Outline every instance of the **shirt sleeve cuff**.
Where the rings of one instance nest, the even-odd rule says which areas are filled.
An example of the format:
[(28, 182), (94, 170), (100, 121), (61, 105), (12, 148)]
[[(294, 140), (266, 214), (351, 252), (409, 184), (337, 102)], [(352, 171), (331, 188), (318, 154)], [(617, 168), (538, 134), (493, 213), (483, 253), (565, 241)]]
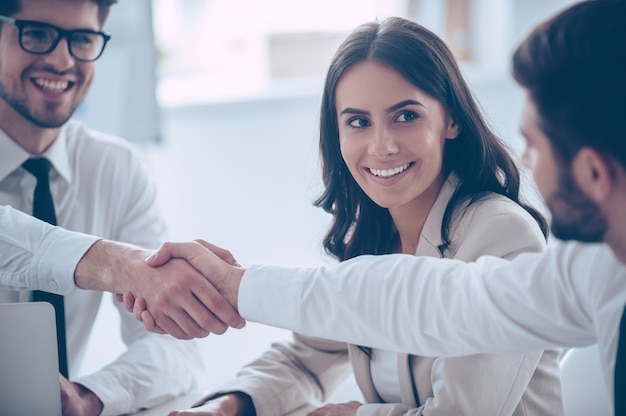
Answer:
[(100, 400), (103, 404), (103, 408), (101, 416), (108, 416), (125, 414), (131, 406), (131, 398), (128, 389), (124, 388), (114, 377), (104, 372), (98, 372), (100, 373), (76, 379), (71, 381), (82, 385), (93, 392)]
[[(298, 302), (285, 302), (285, 299), (301, 299), (300, 289), (304, 287), (302, 283), (310, 279), (310, 275), (305, 268), (295, 268), (265, 265), (255, 265), (248, 268), (244, 274), (240, 284), (238, 296), (238, 306), (240, 314), (244, 319), (282, 328), (292, 328), (300, 315)], [(265, 290), (269, 286), (273, 290)]]
[(101, 238), (85, 234), (69, 231), (55, 226), (43, 236), (39, 249), (34, 253), (32, 271), (35, 275), (35, 280), (39, 282), (38, 287), (44, 290), (60, 294), (67, 294), (76, 288), (74, 280), (74, 273), (77, 265), (89, 248)]

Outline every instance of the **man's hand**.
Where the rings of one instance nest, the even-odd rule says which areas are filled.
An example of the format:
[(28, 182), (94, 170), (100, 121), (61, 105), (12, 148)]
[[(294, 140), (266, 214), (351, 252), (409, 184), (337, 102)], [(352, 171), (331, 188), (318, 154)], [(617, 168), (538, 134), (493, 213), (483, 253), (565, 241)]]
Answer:
[[(78, 287), (89, 289), (110, 291), (114, 293), (132, 293), (135, 297), (144, 299), (147, 309), (153, 317), (156, 325), (164, 331), (179, 339), (190, 339), (196, 337), (204, 337), (212, 333), (220, 334), (225, 332), (229, 326), (240, 328), (246, 324), (234, 308), (200, 272), (185, 261), (177, 258), (159, 263), (160, 267), (151, 267), (145, 260), (152, 252), (133, 246), (102, 240), (94, 244), (79, 263), (75, 272), (75, 280)], [(170, 257), (182, 257), (177, 247)], [(165, 251), (155, 259), (163, 259), (170, 251)], [(196, 243), (187, 243), (193, 244), (208, 252), (205, 248)], [(218, 262), (222, 261), (213, 255)]]
[(102, 412), (103, 404), (99, 398), (90, 390), (79, 384), (71, 382), (61, 375), (59, 376), (61, 391), (62, 412), (63, 416), (97, 416)]
[(157, 252), (147, 259), (147, 263), (151, 266), (156, 267), (162, 266), (174, 259), (183, 259), (191, 265), (207, 279), (211, 282), (216, 289), (225, 297), (234, 308), (237, 308), (239, 286), (245, 270), (238, 265), (230, 252), (200, 239), (193, 242), (183, 243), (177, 243), (167, 242), (162, 245)]
[[(183, 243), (166, 243), (152, 256), (147, 260), (147, 264), (154, 267), (163, 267), (177, 259), (183, 259), (206, 277), (228, 301), (236, 309), (239, 285), (245, 269), (241, 268), (229, 251), (216, 246), (203, 240), (196, 240), (195, 242)], [(166, 328), (163, 328), (149, 306), (148, 301), (132, 293), (124, 293), (123, 300), (127, 310), (134, 313), (137, 320), (143, 322), (145, 328), (149, 331), (163, 334), (170, 331)]]
[[(136, 298), (132, 293), (128, 292), (122, 295), (120, 294), (115, 295), (117, 300), (124, 303), (127, 310), (135, 315), (136, 319), (143, 323), (146, 330), (161, 334), (168, 333), (157, 324), (155, 319), (148, 310), (145, 299), (138, 297)], [(194, 243), (166, 243), (150, 258), (146, 261), (151, 265), (155, 267), (159, 267), (170, 261), (176, 256), (187, 259), (187, 256), (191, 256), (194, 249)], [(207, 249), (229, 265), (240, 268), (240, 266), (231, 253), (227, 250), (200, 239), (194, 241)], [(234, 299), (231, 303), (237, 301), (237, 294), (234, 292)], [(181, 248), (182, 244), (190, 248)], [(202, 251), (198, 251), (203, 255), (208, 255)], [(238, 292), (238, 284), (236, 289), (230, 289)], [(217, 274), (213, 273), (214, 277)]]

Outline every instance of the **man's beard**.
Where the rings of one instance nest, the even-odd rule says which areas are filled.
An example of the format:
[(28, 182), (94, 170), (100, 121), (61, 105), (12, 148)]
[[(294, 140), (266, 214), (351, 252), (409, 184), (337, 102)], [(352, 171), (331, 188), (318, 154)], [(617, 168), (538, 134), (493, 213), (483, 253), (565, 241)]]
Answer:
[[(62, 126), (71, 118), (77, 107), (76, 105), (65, 113), (60, 113), (56, 111), (58, 105), (53, 103), (48, 103), (46, 109), (40, 114), (35, 113), (27, 102), (26, 98), (20, 98), (8, 90), (3, 82), (0, 82), (0, 98), (8, 104), (12, 109), (29, 122), (39, 127), (46, 128), (57, 128)], [(30, 73), (36, 70), (33, 68), (29, 68), (22, 72), (21, 78), (22, 82), (30, 82), (28, 79)], [(82, 76), (79, 72), (75, 77), (79, 79), (74, 87), (77, 88), (82, 81)], [(49, 73), (56, 74), (56, 72), (50, 70)]]
[(602, 242), (608, 227), (605, 218), (597, 204), (584, 194), (577, 185), (573, 176), (568, 168), (562, 167), (559, 179), (558, 190), (546, 202), (552, 214), (551, 230), (554, 236), (563, 240), (575, 240), (585, 242)]

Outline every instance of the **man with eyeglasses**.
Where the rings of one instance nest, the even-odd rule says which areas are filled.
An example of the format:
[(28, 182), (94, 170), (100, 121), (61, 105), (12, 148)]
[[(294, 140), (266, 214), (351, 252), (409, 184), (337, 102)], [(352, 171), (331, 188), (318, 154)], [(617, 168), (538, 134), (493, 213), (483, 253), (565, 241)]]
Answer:
[[(71, 117), (88, 92), (95, 73), (95, 61), (102, 55), (110, 36), (101, 29), (115, 0), (1, 0), (0, 5), (0, 205), (8, 205), (44, 220), (68, 229), (154, 249), (165, 237), (165, 225), (156, 204), (156, 188), (133, 149), (124, 140), (94, 131)], [(81, 367), (89, 338), (102, 298), (100, 291), (74, 291), (63, 297), (49, 300), (55, 305), (60, 338), (60, 369), (66, 376), (60, 376), (64, 415), (118, 415), (154, 405), (192, 389), (201, 361), (195, 344), (148, 333), (119, 303), (113, 302), (120, 311), (120, 326), (123, 340), (127, 345), (126, 351), (112, 363), (92, 374), (81, 374)], [(48, 300), (46, 293), (12, 290), (7, 282), (0, 280), (0, 302)], [(58, 291), (51, 281), (50, 292)]]

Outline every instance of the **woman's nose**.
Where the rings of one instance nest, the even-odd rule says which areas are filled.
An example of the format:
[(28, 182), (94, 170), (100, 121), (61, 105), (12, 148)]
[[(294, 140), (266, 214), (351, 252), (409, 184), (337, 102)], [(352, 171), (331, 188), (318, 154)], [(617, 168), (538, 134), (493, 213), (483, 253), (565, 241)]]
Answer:
[(388, 128), (384, 127), (374, 128), (374, 134), (370, 146), (370, 153), (376, 156), (382, 157), (392, 155), (398, 152), (399, 146), (393, 135)]

